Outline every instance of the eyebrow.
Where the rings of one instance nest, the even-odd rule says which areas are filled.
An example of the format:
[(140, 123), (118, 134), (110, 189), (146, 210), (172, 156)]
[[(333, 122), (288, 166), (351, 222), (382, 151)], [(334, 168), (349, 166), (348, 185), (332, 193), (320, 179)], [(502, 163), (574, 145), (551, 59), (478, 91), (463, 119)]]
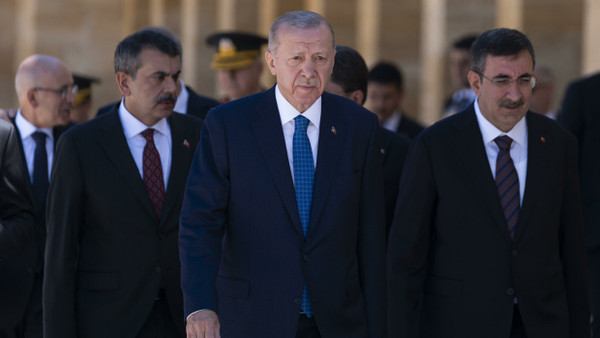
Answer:
[[(499, 74), (495, 76), (492, 78), (497, 78), (501, 79), (508, 78), (510, 79), (511, 77), (509, 75), (503, 74)], [(532, 77), (534, 76), (530, 73), (524, 73), (519, 76), (517, 77), (519, 78), (528, 77)]]
[[(153, 72), (152, 75), (159, 75), (168, 76), (171, 74), (163, 71), (155, 71), (157, 72)], [(181, 74), (181, 70), (180, 70), (176, 73), (172, 75), (174, 76), (179, 76)]]

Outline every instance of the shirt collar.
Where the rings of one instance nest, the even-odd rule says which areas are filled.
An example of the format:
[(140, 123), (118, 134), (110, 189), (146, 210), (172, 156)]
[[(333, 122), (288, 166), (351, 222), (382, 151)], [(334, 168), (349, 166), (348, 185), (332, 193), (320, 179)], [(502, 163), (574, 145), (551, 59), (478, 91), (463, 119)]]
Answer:
[(526, 137), (527, 133), (526, 126), (526, 119), (523, 117), (511, 130), (506, 133), (500, 130), (496, 127), (484, 117), (480, 109), (477, 98), (474, 103), (474, 106), (477, 119), (481, 132), (483, 138), (484, 144), (489, 144), (487, 143), (493, 142), (496, 137), (504, 135), (508, 135), (514, 142), (524, 147), (526, 143)]
[(178, 79), (181, 89), (181, 90), (177, 98), (175, 106), (173, 110), (176, 112), (183, 114), (186, 114), (187, 110), (187, 104), (189, 96), (189, 93), (185, 85), (181, 79)]
[(38, 128), (25, 118), (22, 113), (20, 109), (19, 109), (15, 118), (15, 123), (19, 131), (22, 140), (32, 136), (32, 134), (37, 131), (45, 133), (49, 139), (54, 140), (53, 135), (52, 128)]
[(148, 128), (152, 128), (164, 135), (167, 135), (168, 130), (169, 126), (165, 118), (160, 119), (157, 123), (149, 127), (140, 121), (128, 111), (124, 104), (124, 100), (122, 100), (119, 107), (119, 117), (121, 121), (123, 128), (124, 133), (127, 139), (130, 139), (136, 136)]
[(319, 130), (320, 121), (321, 113), (321, 97), (318, 98), (305, 112), (301, 113), (294, 108), (284, 97), (276, 84), (275, 93), (276, 101), (280, 115), (282, 125), (286, 124), (292, 120), (297, 116), (301, 114), (305, 117)]

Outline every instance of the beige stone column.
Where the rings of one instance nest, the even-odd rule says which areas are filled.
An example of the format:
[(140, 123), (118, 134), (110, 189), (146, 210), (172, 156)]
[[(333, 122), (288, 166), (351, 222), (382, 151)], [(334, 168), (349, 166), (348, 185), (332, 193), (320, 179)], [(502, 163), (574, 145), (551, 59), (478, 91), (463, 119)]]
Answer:
[(216, 26), (219, 31), (231, 30), (235, 30), (236, 26), (236, 0), (217, 0), (217, 21)]
[(511, 28), (519, 30), (523, 30), (523, 13), (524, 9), (523, 0), (496, 0), (496, 21), (495, 23), (496, 27), (502, 27)]
[[(270, 27), (273, 22), (277, 17), (278, 9), (278, 0), (259, 0), (259, 17), (257, 30), (258, 34), (262, 34), (263, 36), (268, 37)], [(260, 82), (263, 88), (268, 88), (272, 86), (275, 82), (275, 78), (271, 74), (266, 66), (262, 73)]]
[(199, 20), (200, 0), (181, 0), (180, 30), (181, 34), (180, 38), (183, 48), (183, 56), (182, 71), (185, 83), (193, 87), (198, 87), (198, 81), (196, 61), (198, 53), (197, 48), (199, 40)]
[(166, 10), (165, 5), (165, 0), (149, 0), (149, 19), (150, 25), (155, 26), (165, 26), (165, 14)]
[(38, 0), (18, 0), (20, 1), (15, 1), (17, 17), (16, 22), (17, 27), (13, 30), (17, 34), (16, 40), (15, 59), (18, 65), (26, 57), (35, 53), (36, 52), (37, 24)]
[(446, 0), (422, 0), (421, 37), (421, 45), (420, 56), (422, 68), (420, 81), (419, 114), (418, 119), (426, 125), (430, 125), (439, 120), (442, 112), (443, 96), (443, 84), (446, 37), (445, 33), (446, 29), (446, 8), (447, 4)]
[(378, 60), (380, 56), (380, 48), (379, 44), (381, 33), (381, 0), (357, 0), (356, 31), (356, 43), (357, 49), (361, 54), (369, 66)]
[(122, 16), (123, 14), (122, 21), (122, 35), (123, 37), (127, 36), (131, 34), (135, 31), (136, 9), (136, 0), (122, 0)]
[(581, 70), (583, 76), (600, 70), (600, 0), (585, 0), (583, 3), (583, 21), (582, 44), (582, 63)]
[(305, 6), (304, 4), (305, 9), (319, 14), (325, 17), (326, 13), (325, 12), (325, 0), (304, 0)]

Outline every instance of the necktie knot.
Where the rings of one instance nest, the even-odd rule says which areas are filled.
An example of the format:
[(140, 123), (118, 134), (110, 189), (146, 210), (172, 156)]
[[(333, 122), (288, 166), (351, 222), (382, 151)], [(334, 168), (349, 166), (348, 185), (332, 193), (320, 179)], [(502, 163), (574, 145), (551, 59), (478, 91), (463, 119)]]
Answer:
[(149, 129), (144, 130), (141, 134), (145, 139), (147, 143), (154, 143), (153, 135), (155, 130), (151, 128), (147, 128)]
[(294, 118), (295, 124), (295, 132), (299, 132), (306, 133), (306, 131), (310, 121), (305, 117), (301, 115), (299, 115)]
[(47, 135), (45, 133), (38, 131), (36, 131), (31, 135), (34, 140), (36, 144), (36, 146), (45, 146), (46, 140)]
[(496, 143), (500, 150), (506, 150), (510, 149), (510, 147), (513, 141), (513, 139), (506, 135), (502, 135), (504, 136), (499, 136), (494, 139), (495, 144)]

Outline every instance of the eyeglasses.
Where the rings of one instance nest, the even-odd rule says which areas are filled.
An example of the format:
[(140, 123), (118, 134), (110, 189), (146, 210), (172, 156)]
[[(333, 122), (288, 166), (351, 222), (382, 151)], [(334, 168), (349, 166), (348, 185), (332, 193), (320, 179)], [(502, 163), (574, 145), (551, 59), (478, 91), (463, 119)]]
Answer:
[(497, 88), (502, 89), (509, 89), (515, 80), (520, 88), (529, 88), (534, 89), (536, 82), (536, 78), (532, 76), (523, 76), (516, 79), (511, 79), (507, 77), (488, 78), (480, 72), (476, 72), (477, 74), (493, 83)]
[(71, 95), (75, 96), (76, 95), (78, 91), (78, 86), (76, 85), (72, 85), (74, 86), (66, 86), (60, 89), (55, 89), (39, 87), (34, 87), (33, 90), (40, 91), (46, 91), (61, 95), (62, 99), (66, 99)]

